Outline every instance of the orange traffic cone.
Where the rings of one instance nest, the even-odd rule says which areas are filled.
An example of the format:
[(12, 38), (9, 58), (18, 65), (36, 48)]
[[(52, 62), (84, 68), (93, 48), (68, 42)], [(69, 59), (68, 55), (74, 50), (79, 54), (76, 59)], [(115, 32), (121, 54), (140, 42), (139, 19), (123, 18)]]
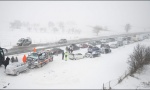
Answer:
[(36, 52), (36, 48), (35, 49), (34, 47), (33, 52)]
[(25, 64), (26, 62), (26, 60), (27, 58), (25, 54), (22, 59)]

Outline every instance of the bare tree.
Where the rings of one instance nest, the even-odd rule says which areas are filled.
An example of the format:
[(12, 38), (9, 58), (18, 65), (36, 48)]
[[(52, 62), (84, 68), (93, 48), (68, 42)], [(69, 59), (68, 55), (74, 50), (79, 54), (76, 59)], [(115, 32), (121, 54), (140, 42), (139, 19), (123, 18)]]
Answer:
[(51, 28), (52, 28), (56, 25), (52, 22), (50, 20), (48, 23), (48, 27)]
[(131, 28), (131, 25), (130, 24), (126, 24), (125, 26), (125, 30), (127, 34)]
[(58, 32), (59, 31), (57, 27), (54, 27), (53, 30), (53, 32)]
[(60, 21), (59, 26), (62, 30), (63, 33), (64, 31), (64, 24), (65, 23), (61, 22)]
[(103, 28), (99, 26), (94, 26), (93, 28), (93, 32), (97, 34), (97, 37), (99, 33), (102, 29), (103, 31)]
[(12, 30), (15, 29), (21, 29), (22, 24), (20, 20), (15, 20), (14, 22), (10, 23), (10, 27)]
[(46, 28), (45, 27), (41, 27), (43, 28), (40, 28), (41, 33), (42, 32), (46, 32)]

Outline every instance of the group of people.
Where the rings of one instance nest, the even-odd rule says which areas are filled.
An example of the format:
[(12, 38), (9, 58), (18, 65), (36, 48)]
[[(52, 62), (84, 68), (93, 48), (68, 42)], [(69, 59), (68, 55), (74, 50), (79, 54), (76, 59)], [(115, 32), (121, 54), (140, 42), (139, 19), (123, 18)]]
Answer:
[(71, 45), (67, 47), (66, 46), (66, 51), (70, 52), (68, 53), (73, 53), (73, 46)]
[(16, 57), (15, 59), (13, 55), (10, 59), (7, 55), (7, 57), (3, 64), (4, 64), (6, 70), (7, 65), (9, 65), (9, 60), (11, 63), (18, 62), (18, 58)]
[(62, 56), (62, 60), (66, 59), (64, 60), (67, 61), (69, 54), (69, 53), (73, 53), (73, 46), (69, 46), (71, 47), (66, 47), (66, 51), (65, 53), (63, 49)]

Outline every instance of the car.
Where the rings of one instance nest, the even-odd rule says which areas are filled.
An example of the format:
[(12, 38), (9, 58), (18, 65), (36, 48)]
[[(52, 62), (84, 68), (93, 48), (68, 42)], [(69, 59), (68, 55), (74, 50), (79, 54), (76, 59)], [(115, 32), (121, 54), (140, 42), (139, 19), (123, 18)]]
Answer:
[(108, 42), (115, 42), (116, 41), (115, 38), (108, 38)]
[(53, 55), (57, 55), (62, 53), (64, 51), (62, 49), (58, 48), (52, 48), (50, 51), (51, 54)]
[(82, 48), (88, 48), (88, 44), (83, 43), (85, 44), (80, 44), (79, 47)]
[(100, 48), (101, 46), (101, 53), (104, 54), (110, 53), (111, 51), (109, 44), (101, 44)]
[(100, 39), (101, 43), (108, 43), (108, 39), (101, 39), (101, 41)]
[(87, 45), (92, 46), (96, 46), (96, 42), (92, 41), (87, 43), (89, 44)]
[(71, 53), (70, 55), (69, 53), (69, 59), (72, 60), (76, 60), (84, 58), (84, 55), (80, 53), (76, 53), (76, 54)]
[(111, 49), (112, 48), (115, 49), (113, 48), (118, 48), (118, 46), (117, 42), (112, 42), (108, 43)]
[(123, 41), (117, 41), (118, 47), (123, 46)]
[(67, 43), (67, 39), (60, 39), (58, 42), (58, 44), (60, 44)]
[(110, 48), (118, 48), (118, 45), (116, 44), (110, 44)]
[(28, 38), (22, 38), (18, 40), (17, 45), (20, 46), (27, 46), (31, 44), (32, 44), (32, 42), (31, 38), (27, 37)]
[(88, 48), (88, 52), (86, 54), (85, 52), (85, 57), (89, 58), (90, 56), (90, 58), (99, 57), (101, 55), (101, 51), (100, 48), (99, 48), (96, 46), (92, 47), (94, 46), (92, 46)]
[(5, 54), (9, 51), (7, 49), (3, 48), (0, 47), (0, 67), (3, 63), (4, 65), (5, 58)]
[(73, 51), (78, 50), (81, 48), (75, 44), (71, 44), (69, 47), (73, 46), (71, 47), (73, 47)]
[(45, 51), (41, 52), (34, 52), (30, 54), (27, 58), (28, 67), (31, 68), (41, 67), (48, 63), (53, 61), (53, 57), (50, 52), (51, 51)]
[(9, 64), (6, 68), (5, 73), (9, 75), (14, 75), (18, 76), (21, 72), (29, 70), (28, 65), (27, 63), (16, 62)]
[(96, 45), (99, 45), (103, 42), (100, 41), (95, 41)]

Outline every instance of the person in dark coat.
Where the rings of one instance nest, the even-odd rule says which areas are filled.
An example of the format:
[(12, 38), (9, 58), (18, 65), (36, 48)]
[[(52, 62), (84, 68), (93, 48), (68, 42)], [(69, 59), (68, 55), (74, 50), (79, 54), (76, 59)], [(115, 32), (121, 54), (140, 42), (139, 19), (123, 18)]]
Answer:
[(16, 56), (15, 62), (18, 62), (18, 58)]
[(11, 62), (12, 64), (15, 60), (14, 56), (12, 56), (11, 58)]
[(62, 60), (64, 60), (64, 49), (62, 52)]
[(5, 70), (8, 64), (9, 65), (10, 58), (8, 56), (4, 62)]

